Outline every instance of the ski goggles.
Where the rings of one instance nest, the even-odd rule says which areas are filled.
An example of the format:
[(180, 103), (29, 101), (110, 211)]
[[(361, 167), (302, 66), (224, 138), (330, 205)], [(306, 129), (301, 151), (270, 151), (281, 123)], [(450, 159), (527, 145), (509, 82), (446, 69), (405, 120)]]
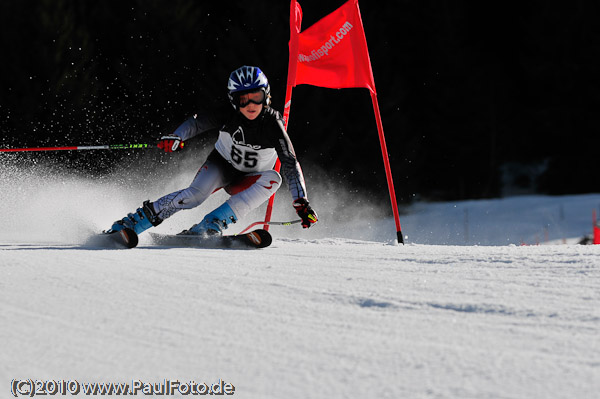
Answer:
[(264, 104), (266, 96), (264, 90), (260, 89), (259, 90), (250, 92), (246, 92), (241, 94), (236, 95), (235, 97), (240, 108), (245, 108), (248, 104), (253, 103), (259, 105)]

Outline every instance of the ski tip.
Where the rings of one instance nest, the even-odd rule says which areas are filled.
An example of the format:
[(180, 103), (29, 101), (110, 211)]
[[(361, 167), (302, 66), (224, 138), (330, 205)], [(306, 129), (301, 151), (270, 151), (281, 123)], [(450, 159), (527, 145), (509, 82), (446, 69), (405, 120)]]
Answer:
[(122, 238), (123, 242), (127, 248), (133, 248), (137, 246), (139, 242), (139, 240), (138, 236), (133, 230), (128, 228), (124, 228), (118, 232)]
[(252, 244), (255, 248), (264, 248), (269, 246), (272, 242), (272, 238), (271, 234), (267, 231), (263, 229), (259, 229), (245, 234), (247, 238)]

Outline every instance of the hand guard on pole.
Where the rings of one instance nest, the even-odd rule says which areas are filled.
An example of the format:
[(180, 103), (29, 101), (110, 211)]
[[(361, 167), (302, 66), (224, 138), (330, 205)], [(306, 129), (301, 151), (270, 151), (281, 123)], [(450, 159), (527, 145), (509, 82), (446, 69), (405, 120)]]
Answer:
[(292, 203), (298, 215), (302, 219), (302, 228), (309, 228), (319, 220), (316, 213), (310, 206), (308, 201), (304, 198), (299, 198)]
[(184, 144), (178, 136), (172, 135), (168, 135), (160, 138), (157, 147), (164, 150), (166, 152), (173, 152), (178, 150), (182, 148)]

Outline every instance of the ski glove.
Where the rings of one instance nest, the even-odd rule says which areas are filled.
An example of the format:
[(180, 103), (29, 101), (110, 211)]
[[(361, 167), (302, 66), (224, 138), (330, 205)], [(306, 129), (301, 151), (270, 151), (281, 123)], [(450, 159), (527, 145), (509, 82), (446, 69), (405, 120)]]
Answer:
[(312, 209), (307, 200), (303, 198), (299, 198), (294, 201), (293, 205), (298, 215), (302, 220), (302, 228), (310, 228), (312, 224), (317, 223), (318, 219), (316, 212)]
[(157, 145), (158, 148), (162, 149), (166, 152), (173, 152), (178, 150), (182, 148), (184, 144), (178, 136), (172, 135), (168, 135), (170, 136), (165, 136), (161, 137)]

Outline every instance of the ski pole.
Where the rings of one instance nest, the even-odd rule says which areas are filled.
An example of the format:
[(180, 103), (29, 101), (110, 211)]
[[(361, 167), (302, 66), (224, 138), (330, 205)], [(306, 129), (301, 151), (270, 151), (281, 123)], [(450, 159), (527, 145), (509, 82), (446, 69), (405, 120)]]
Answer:
[(288, 226), (294, 224), (296, 224), (302, 222), (302, 221), (303, 220), (299, 219), (298, 220), (294, 220), (285, 222), (263, 221), (255, 222), (250, 225), (245, 229), (239, 233), (237, 234), (242, 234), (249, 230), (251, 228), (257, 225), (271, 225)]
[(111, 144), (109, 145), (83, 146), (75, 146), (53, 147), (36, 147), (22, 148), (0, 149), (0, 152), (16, 152), (39, 151), (49, 151), (72, 150), (98, 150), (133, 149), (145, 149), (150, 147), (154, 147), (154, 145), (146, 144)]

